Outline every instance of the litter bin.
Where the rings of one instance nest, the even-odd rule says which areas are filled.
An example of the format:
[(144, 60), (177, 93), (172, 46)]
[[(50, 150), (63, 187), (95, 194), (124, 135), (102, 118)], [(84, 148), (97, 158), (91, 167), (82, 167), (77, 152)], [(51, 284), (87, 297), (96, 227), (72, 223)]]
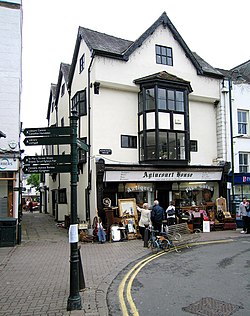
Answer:
[(13, 218), (0, 218), (0, 247), (11, 247), (16, 245), (16, 229), (17, 219)]

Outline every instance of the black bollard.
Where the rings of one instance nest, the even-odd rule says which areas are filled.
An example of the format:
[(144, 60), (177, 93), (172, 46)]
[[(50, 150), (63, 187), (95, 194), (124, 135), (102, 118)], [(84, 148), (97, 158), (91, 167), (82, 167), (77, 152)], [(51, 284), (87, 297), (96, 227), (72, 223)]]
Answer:
[(149, 234), (149, 230), (150, 229), (146, 228), (144, 234), (144, 247), (148, 247)]
[(85, 282), (83, 270), (82, 263), (81, 259), (80, 248), (78, 249), (79, 263), (79, 290), (81, 290), (85, 289), (86, 285), (85, 287)]

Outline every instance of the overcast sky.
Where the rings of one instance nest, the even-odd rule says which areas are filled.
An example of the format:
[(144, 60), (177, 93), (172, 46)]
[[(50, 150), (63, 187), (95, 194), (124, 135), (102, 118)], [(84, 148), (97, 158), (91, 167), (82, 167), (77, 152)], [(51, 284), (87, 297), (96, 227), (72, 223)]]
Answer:
[(21, 118), (24, 128), (47, 126), (46, 116), (51, 82), (57, 84), (60, 62), (71, 64), (78, 28), (80, 26), (125, 39), (134, 41), (159, 18), (164, 10), (190, 49), (198, 54), (214, 67), (229, 69), (250, 59), (249, 18), (250, 0), (244, 0), (128, 0), (124, 1), (110, 0), (23, 0), (23, 81)]

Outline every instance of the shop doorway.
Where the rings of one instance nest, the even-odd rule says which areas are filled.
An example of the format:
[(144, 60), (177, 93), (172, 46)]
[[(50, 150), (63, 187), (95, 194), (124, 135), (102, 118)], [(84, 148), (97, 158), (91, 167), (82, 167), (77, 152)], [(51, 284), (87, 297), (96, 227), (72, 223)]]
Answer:
[(165, 211), (169, 205), (169, 190), (158, 190), (158, 194), (157, 198), (159, 202), (160, 206), (162, 206)]

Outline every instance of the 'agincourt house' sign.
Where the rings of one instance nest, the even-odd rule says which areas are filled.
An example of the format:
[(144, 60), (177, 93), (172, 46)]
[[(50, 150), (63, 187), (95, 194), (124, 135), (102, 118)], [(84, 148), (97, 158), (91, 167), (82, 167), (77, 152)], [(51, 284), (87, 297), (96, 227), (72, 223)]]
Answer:
[(109, 182), (126, 181), (140, 181), (144, 182), (151, 181), (149, 182), (160, 181), (217, 181), (221, 180), (222, 171), (197, 171), (192, 171), (136, 171), (106, 171), (105, 176), (105, 181)]

